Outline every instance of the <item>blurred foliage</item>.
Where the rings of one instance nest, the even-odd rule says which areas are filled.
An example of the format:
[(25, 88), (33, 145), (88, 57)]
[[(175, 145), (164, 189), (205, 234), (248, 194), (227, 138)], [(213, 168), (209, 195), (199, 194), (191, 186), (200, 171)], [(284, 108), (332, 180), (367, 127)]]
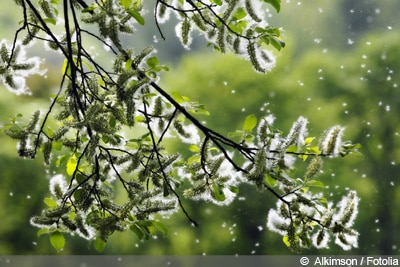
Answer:
[[(311, 122), (310, 133), (318, 133), (329, 125), (336, 124), (346, 125), (345, 138), (363, 144), (362, 156), (351, 156), (345, 161), (339, 158), (327, 163), (321, 178), (334, 198), (346, 187), (356, 189), (361, 198), (360, 209), (355, 228), (360, 230), (359, 248), (348, 252), (352, 254), (399, 254), (400, 245), (398, 240), (400, 191), (398, 185), (398, 176), (400, 163), (398, 110), (400, 106), (398, 94), (400, 59), (400, 42), (396, 10), (400, 8), (398, 1), (387, 1), (383, 4), (376, 1), (351, 2), (341, 1), (283, 3), (281, 16), (270, 19), (285, 26), (288, 46), (278, 56), (276, 67), (266, 75), (255, 74), (249, 63), (229, 55), (222, 56), (206, 53), (184, 57), (177, 67), (164, 77), (163, 84), (172, 91), (178, 91), (204, 104), (213, 116), (213, 121), (204, 118), (208, 125), (223, 133), (227, 133), (240, 127), (247, 113), (262, 115), (271, 113), (276, 115), (278, 129), (289, 129), (292, 122), (300, 115), (306, 116)], [(183, 214), (176, 214), (164, 223), (168, 226), (172, 224), (174, 229), (167, 238), (160, 235), (157, 239), (141, 242), (133, 233), (113, 235), (103, 253), (126, 254), (284, 254), (288, 253), (279, 235), (266, 231), (265, 220), (268, 211), (274, 203), (268, 194), (260, 195), (254, 189), (244, 185), (240, 187), (238, 198), (230, 207), (220, 207), (205, 203), (187, 202), (200, 224), (199, 228), (191, 228)], [(43, 178), (47, 176), (40, 160), (22, 161), (14, 157), (15, 143), (1, 135), (0, 184), (0, 198), (2, 223), (0, 227), (0, 254), (55, 253), (44, 237), (37, 238), (27, 219), (44, 207), (40, 197), (49, 189)], [(1, 122), (16, 114), (17, 106), (24, 106), (28, 102), (43, 103), (43, 90), (52, 90), (53, 84), (38, 77), (31, 97), (18, 98), (10, 95), (3, 88), (0, 102)], [(95, 252), (77, 238), (70, 237), (63, 253), (86, 254)], [(310, 250), (304, 252), (312, 254), (338, 254), (344, 251), (333, 248), (328, 250)], [(2, 17), (0, 28), (10, 29), (12, 17)], [(169, 58), (174, 59), (175, 52), (163, 51)]]

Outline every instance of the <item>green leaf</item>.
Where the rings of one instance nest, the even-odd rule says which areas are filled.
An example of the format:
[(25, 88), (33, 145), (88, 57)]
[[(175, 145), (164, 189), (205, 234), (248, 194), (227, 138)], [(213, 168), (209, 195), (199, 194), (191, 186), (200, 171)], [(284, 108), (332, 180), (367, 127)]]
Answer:
[(311, 180), (306, 182), (306, 186), (314, 187), (325, 188), (325, 186), (323, 182), (316, 180)]
[(342, 146), (341, 148), (340, 155), (343, 157), (347, 155), (352, 153), (361, 154), (358, 150), (358, 149), (362, 148), (361, 144), (353, 144), (349, 142), (345, 142)]
[(280, 12), (281, 4), (281, 0), (262, 0), (265, 2), (270, 4), (275, 8), (278, 13)]
[(318, 200), (322, 203), (327, 204), (328, 202), (328, 200), (324, 197), (322, 197)]
[(69, 157), (68, 153), (67, 155), (60, 156), (57, 160), (56, 163), (56, 167), (58, 167), (65, 163), (69, 158)]
[(306, 161), (308, 159), (308, 155), (306, 154), (298, 156), (304, 161)]
[(233, 193), (237, 194), (239, 192), (239, 188), (237, 186), (233, 186), (231, 185), (229, 186), (229, 190)]
[(155, 235), (157, 230), (153, 223), (153, 221), (149, 220), (145, 220), (140, 222), (141, 228), (142, 226), (145, 231), (146, 236), (145, 234), (146, 239), (149, 239), (149, 237)]
[(162, 233), (165, 237), (168, 236), (168, 229), (165, 225), (158, 221), (152, 221), (153, 224), (155, 228), (161, 232), (162, 232)]
[(191, 146), (190, 144), (189, 150), (193, 152), (200, 152), (200, 147), (199, 147), (196, 145), (192, 144)]
[(243, 127), (242, 127), (245, 132), (251, 132), (253, 129), (257, 124), (257, 117), (253, 114), (247, 116), (243, 125)]
[(233, 19), (238, 20), (242, 19), (247, 16), (247, 13), (244, 8), (238, 8), (235, 12), (233, 16)]
[(291, 247), (291, 243), (290, 240), (289, 235), (284, 235), (283, 238), (283, 242), (287, 247)]
[(255, 136), (251, 134), (247, 134), (246, 136), (245, 134), (244, 141), (245, 141), (249, 143), (251, 143), (254, 139)]
[(215, 4), (219, 6), (221, 6), (223, 4), (222, 1), (223, 0), (211, 0), (210, 2)]
[(134, 60), (130, 58), (130, 59), (127, 60), (125, 64), (125, 70), (128, 70), (132, 68), (133, 61)]
[(206, 108), (204, 104), (200, 104), (196, 102), (191, 102), (189, 106), (188, 104), (188, 111), (189, 111), (196, 114), (207, 115), (207, 116), (211, 114), (209, 112)]
[(190, 157), (189, 157), (187, 161), (189, 163), (187, 164), (200, 163), (201, 161), (201, 156), (199, 155), (195, 155)]
[(268, 39), (270, 39), (270, 42), (273, 47), (279, 51), (281, 50), (281, 48), (285, 47), (285, 43), (276, 37), (274, 36), (272, 36)]
[(286, 150), (287, 153), (294, 153), (298, 151), (298, 147), (295, 145), (290, 145)]
[(141, 123), (139, 122), (145, 122), (146, 120), (146, 118), (145, 117), (140, 115), (141, 116), (136, 116), (134, 121), (137, 122)]
[(52, 145), (53, 149), (60, 151), (61, 150), (63, 146), (63, 142), (61, 141), (55, 141), (51, 143), (53, 144)]
[(179, 92), (175, 91), (171, 93), (171, 95), (175, 101), (179, 104), (186, 103), (184, 102), (188, 102), (191, 100), (188, 97), (184, 96), (182, 96)]
[(53, 247), (59, 252), (63, 250), (65, 243), (65, 239), (62, 233), (58, 231), (54, 231), (56, 232), (51, 233), (50, 238), (50, 242)]
[(309, 153), (317, 154), (321, 154), (321, 152), (318, 146), (310, 146), (306, 148), (306, 151)]
[(217, 183), (213, 183), (213, 188), (214, 192), (213, 190), (212, 195), (217, 201), (224, 201), (226, 198), (221, 186)]
[(66, 166), (66, 170), (68, 175), (71, 176), (72, 176), (76, 169), (77, 168), (78, 160), (75, 155), (75, 154), (71, 156), (68, 160)]
[(132, 231), (136, 234), (139, 239), (139, 240), (143, 240), (145, 236), (145, 232), (143, 230), (137, 223), (133, 223), (132, 225), (131, 223), (130, 230)]
[(159, 59), (158, 58), (154, 56), (155, 57), (151, 57), (146, 60), (147, 65), (151, 68), (155, 68), (159, 63)]
[(96, 6), (89, 6), (91, 7), (84, 8), (82, 11), (82, 13), (93, 13), (93, 12), (96, 8)]
[(273, 178), (273, 177), (268, 174), (265, 175), (265, 180), (268, 185), (272, 187), (277, 183), (277, 180)]
[(65, 75), (65, 74), (69, 75), (71, 74), (69, 64), (69, 60), (67, 59), (65, 59), (62, 67), (62, 74)]
[(99, 252), (103, 251), (104, 248), (106, 244), (106, 242), (100, 238), (96, 238), (94, 242), (94, 247), (97, 252)]
[(50, 198), (46, 198), (45, 197), (44, 202), (49, 208), (53, 208), (57, 207), (57, 203), (54, 199)]
[(305, 139), (305, 145), (307, 145), (311, 143), (312, 143), (312, 141), (316, 138), (314, 137), (309, 137)]
[(47, 228), (43, 228), (39, 230), (38, 230), (36, 234), (38, 238), (39, 237), (44, 234), (47, 234), (51, 231)]
[(52, 18), (44, 18), (43, 21), (47, 23), (49, 23), (55, 25), (56, 25), (56, 19)]
[(126, 9), (129, 9), (131, 5), (132, 0), (120, 0), (120, 4)]
[(238, 139), (242, 138), (244, 135), (244, 131), (242, 130), (237, 130), (234, 132), (229, 132), (228, 134), (228, 138), (232, 139), (236, 139), (234, 138)]
[(127, 10), (128, 14), (130, 14), (140, 25), (144, 25), (145, 24), (145, 20), (137, 9), (133, 8)]

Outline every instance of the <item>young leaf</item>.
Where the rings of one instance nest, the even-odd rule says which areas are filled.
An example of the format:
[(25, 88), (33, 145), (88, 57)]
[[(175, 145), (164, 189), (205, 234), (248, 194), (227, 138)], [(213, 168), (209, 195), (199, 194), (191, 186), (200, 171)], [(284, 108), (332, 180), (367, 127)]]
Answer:
[(72, 176), (75, 171), (77, 167), (78, 161), (75, 155), (72, 155), (68, 160), (67, 162), (66, 169), (68, 175), (71, 176)]
[(245, 132), (251, 132), (253, 129), (257, 124), (257, 117), (253, 114), (247, 116), (243, 125), (243, 127), (242, 127)]
[(54, 199), (50, 198), (46, 198), (45, 197), (44, 202), (49, 208), (53, 208), (57, 207), (57, 203)]
[(312, 141), (316, 138), (314, 137), (307, 137), (304, 142), (305, 142), (305, 145), (307, 145), (311, 143), (312, 143)]
[(158, 58), (154, 56), (155, 57), (151, 57), (146, 60), (146, 62), (149, 67), (150, 69), (151, 67), (151, 69), (156, 67), (158, 65), (159, 61), (159, 59)]
[(200, 152), (200, 147), (199, 147), (196, 145), (190, 145), (189, 148), (190, 151), (198, 153), (196, 152)]
[(223, 4), (222, 1), (223, 0), (211, 0), (210, 2), (215, 4), (219, 6), (221, 6)]
[(268, 185), (272, 187), (277, 183), (277, 180), (273, 178), (273, 177), (268, 174), (265, 175), (265, 180)]
[(65, 74), (69, 75), (71, 74), (70, 70), (70, 66), (69, 61), (68, 59), (65, 59), (62, 67), (62, 72), (63, 76)]
[(244, 8), (238, 8), (235, 12), (233, 16), (234, 21), (235, 20), (239, 20), (242, 19), (247, 16), (247, 13)]
[(221, 187), (218, 183), (213, 183), (213, 190), (215, 191), (212, 191), (212, 196), (218, 201), (224, 201), (225, 199), (226, 198), (224, 193)]
[(128, 9), (131, 5), (132, 0), (120, 0), (121, 5), (126, 9)]
[(133, 8), (132, 9), (128, 9), (127, 11), (139, 24), (143, 26), (145, 24), (145, 20), (137, 9)]
[(236, 193), (235, 194), (239, 192), (239, 188), (236, 186), (231, 185), (230, 184), (229, 189), (232, 193)]
[(138, 240), (143, 240), (145, 236), (145, 233), (141, 227), (139, 227), (137, 223), (133, 223), (130, 227), (130, 230), (134, 232), (137, 236), (140, 239)]
[(153, 221), (152, 223), (156, 229), (162, 232), (165, 237), (168, 236), (168, 229), (165, 225), (160, 222), (156, 221)]
[(290, 240), (289, 235), (284, 235), (283, 238), (283, 242), (287, 247), (291, 247), (292, 244), (291, 244)]
[(270, 4), (275, 8), (278, 13), (280, 12), (281, 2), (281, 0), (262, 0), (265, 2)]
[(48, 234), (50, 230), (48, 229), (50, 228), (43, 228), (39, 230), (38, 230), (36, 234), (38, 238), (39, 237), (44, 234)]
[(281, 50), (281, 48), (285, 47), (285, 43), (280, 40), (276, 37), (275, 36), (271, 36), (269, 37), (270, 43), (273, 47), (279, 51)]
[(56, 25), (56, 21), (57, 23), (56, 19), (52, 18), (44, 18), (43, 20), (47, 23), (49, 23), (55, 25)]
[(58, 231), (54, 231), (50, 236), (50, 242), (53, 247), (59, 252), (63, 250), (65, 243), (65, 239), (62, 233)]
[(199, 155), (195, 155), (190, 157), (189, 157), (187, 161), (189, 165), (195, 163), (200, 163), (201, 161), (201, 156)]
[(179, 92), (175, 91), (171, 93), (171, 95), (174, 99), (174, 100), (180, 104), (187, 102), (191, 101), (190, 100), (188, 97), (184, 96), (182, 96)]
[(95, 248), (97, 252), (99, 252), (103, 251), (104, 248), (106, 244), (106, 242), (100, 238), (96, 238), (94, 242), (94, 248)]
[(321, 188), (325, 188), (325, 186), (323, 182), (316, 180), (311, 180), (307, 182), (306, 185), (306, 186), (317, 187)]
[(295, 145), (290, 145), (286, 150), (287, 153), (296, 153), (298, 151), (298, 147)]

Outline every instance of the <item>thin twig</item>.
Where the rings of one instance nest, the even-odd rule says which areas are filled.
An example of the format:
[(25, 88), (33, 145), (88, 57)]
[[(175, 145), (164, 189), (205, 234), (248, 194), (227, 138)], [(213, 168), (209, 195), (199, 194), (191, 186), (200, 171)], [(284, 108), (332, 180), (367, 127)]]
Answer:
[(191, 217), (186, 210), (183, 204), (179, 195), (172, 186), (168, 179), (167, 174), (166, 174), (161, 161), (160, 155), (158, 151), (158, 146), (154, 136), (153, 131), (150, 125), (150, 120), (148, 116), (147, 109), (147, 105), (144, 101), (144, 109), (146, 118), (146, 122), (148, 130), (149, 131), (153, 146), (153, 153), (155, 153), (160, 170), (164, 181), (168, 187), (170, 191), (174, 194), (182, 211), (188, 219), (194, 226), (198, 226), (198, 223), (193, 219)]

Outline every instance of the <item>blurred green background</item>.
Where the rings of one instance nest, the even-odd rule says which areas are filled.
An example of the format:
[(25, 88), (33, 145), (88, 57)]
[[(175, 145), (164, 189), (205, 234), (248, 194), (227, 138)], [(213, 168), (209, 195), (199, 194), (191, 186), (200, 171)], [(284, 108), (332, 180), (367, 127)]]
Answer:
[[(346, 127), (345, 138), (362, 144), (362, 156), (350, 156), (326, 161), (320, 178), (327, 186), (325, 194), (336, 201), (350, 189), (357, 190), (361, 200), (355, 227), (360, 232), (359, 247), (345, 253), (332, 242), (329, 249), (303, 251), (307, 254), (400, 254), (400, 149), (400, 33), (398, 16), (399, 0), (329, 1), (304, 1), (284, 1), (280, 14), (268, 18), (271, 23), (284, 28), (287, 47), (277, 54), (277, 66), (267, 75), (256, 74), (249, 63), (229, 54), (220, 55), (205, 48), (204, 41), (196, 37), (192, 51), (183, 50), (174, 34), (173, 25), (165, 24), (162, 29), (167, 36), (167, 41), (152, 42), (160, 37), (150, 15), (147, 20), (151, 27), (145, 32), (139, 32), (132, 44), (140, 47), (149, 42), (156, 46), (162, 62), (173, 67), (161, 80), (161, 85), (171, 91), (178, 91), (206, 105), (212, 116), (199, 118), (223, 134), (239, 129), (248, 114), (254, 113), (260, 117), (272, 113), (277, 117), (276, 126), (287, 133), (293, 121), (301, 115), (309, 118), (309, 134), (318, 136), (326, 127), (338, 124)], [(247, 185), (242, 185), (237, 198), (231, 206), (215, 206), (209, 203), (185, 201), (186, 209), (201, 225), (197, 228), (192, 227), (182, 213), (178, 213), (163, 221), (170, 231), (168, 237), (160, 236), (154, 240), (141, 241), (131, 232), (114, 234), (102, 253), (107, 254), (199, 255), (204, 254), (290, 254), (279, 235), (266, 230), (266, 219), (269, 208), (274, 207), (276, 199), (267, 192), (260, 192)], [(40, 157), (35, 160), (23, 160), (16, 157), (16, 143), (6, 136), (0, 135), (0, 254), (56, 254), (45, 235), (36, 238), (36, 229), (29, 224), (29, 218), (41, 211), (43, 196), (48, 195), (48, 179), (53, 171), (45, 168)], [(48, 58), (46, 63), (48, 70), (47, 77), (30, 78), (31, 96), (15, 96), (1, 86), (0, 119), (2, 124), (20, 112), (26, 117), (39, 107), (45, 108), (51, 94), (58, 86), (61, 65), (55, 58)], [(3, 1), (0, 4), (0, 38), (12, 38), (21, 18), (18, 8)], [(92, 245), (77, 237), (68, 237), (63, 254), (97, 254)], [(43, 48), (33, 49), (32, 54), (43, 55)], [(187, 149), (172, 140), (171, 145), (183, 150)]]

